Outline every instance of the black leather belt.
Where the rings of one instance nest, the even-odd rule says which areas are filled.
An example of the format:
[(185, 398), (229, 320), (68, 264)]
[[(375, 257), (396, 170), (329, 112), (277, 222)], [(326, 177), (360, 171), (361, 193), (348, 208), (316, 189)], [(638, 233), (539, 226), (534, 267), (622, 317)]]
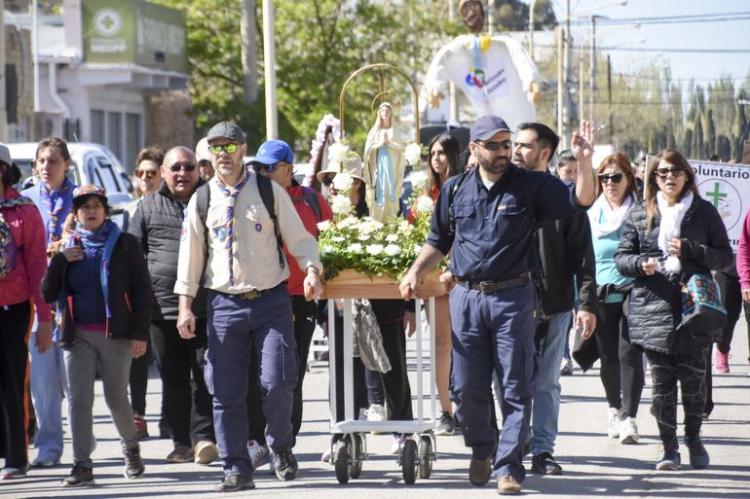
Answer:
[(516, 277), (504, 280), (496, 281), (472, 281), (455, 278), (454, 281), (459, 285), (465, 288), (482, 292), (487, 294), (496, 292), (500, 290), (524, 285), (531, 281), (531, 275), (527, 272)]
[(248, 300), (253, 300), (271, 292), (275, 290), (282, 285), (286, 286), (286, 281), (283, 282), (271, 288), (266, 289), (262, 290), (253, 289), (249, 291), (243, 293), (239, 293), (235, 295), (243, 299)]

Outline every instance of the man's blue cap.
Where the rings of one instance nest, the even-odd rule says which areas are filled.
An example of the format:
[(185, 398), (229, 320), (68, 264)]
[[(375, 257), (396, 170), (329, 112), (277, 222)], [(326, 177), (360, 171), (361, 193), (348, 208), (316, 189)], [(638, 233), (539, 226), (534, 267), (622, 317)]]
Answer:
[(470, 141), (473, 142), (477, 140), (487, 140), (499, 132), (511, 132), (510, 128), (502, 118), (495, 116), (487, 115), (479, 118), (470, 128)]
[(267, 166), (271, 166), (281, 161), (291, 164), (294, 164), (294, 155), (292, 150), (286, 142), (279, 140), (270, 140), (263, 143), (258, 150), (254, 159), (253, 162)]

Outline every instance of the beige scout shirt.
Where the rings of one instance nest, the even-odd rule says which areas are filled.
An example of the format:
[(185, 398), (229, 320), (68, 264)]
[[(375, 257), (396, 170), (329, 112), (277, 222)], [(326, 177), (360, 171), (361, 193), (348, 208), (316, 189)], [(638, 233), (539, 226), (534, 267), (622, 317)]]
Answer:
[[(216, 176), (209, 181), (210, 198), (205, 227), (200, 219), (197, 206), (197, 196), (193, 196), (189, 202), (181, 236), (176, 283), (174, 289), (175, 294), (195, 297), (200, 285), (216, 291), (233, 294), (273, 288), (289, 277), (288, 265), (280, 268), (273, 222), (261, 199), (257, 184), (256, 174), (251, 172), (247, 181), (237, 197), (235, 208), (233, 259), (235, 286), (230, 286), (229, 261), (229, 252), (221, 238), (226, 234), (228, 196), (221, 191)], [(272, 181), (276, 212), (283, 241), (302, 269), (313, 266), (322, 271), (315, 238), (306, 230), (285, 190)], [(204, 247), (206, 227), (209, 231), (207, 256)], [(201, 282), (205, 258), (209, 259)]]

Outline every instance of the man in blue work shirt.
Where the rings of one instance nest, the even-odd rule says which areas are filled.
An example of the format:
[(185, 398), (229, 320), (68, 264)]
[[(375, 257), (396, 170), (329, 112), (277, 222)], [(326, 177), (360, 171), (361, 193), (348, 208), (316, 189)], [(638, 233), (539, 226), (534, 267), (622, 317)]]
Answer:
[[(472, 448), (469, 476), (471, 483), (478, 486), (489, 481), (493, 465), (498, 474), (498, 493), (519, 494), (525, 474), (522, 462), (524, 444), (528, 431), (533, 389), (535, 292), (531, 274), (538, 266), (533, 247), (533, 234), (538, 224), (573, 214), (594, 202), (594, 183), (591, 166), (591, 126), (586, 122), (573, 139), (579, 171), (577, 183), (569, 188), (552, 175), (522, 170), (510, 162), (512, 143), (510, 129), (501, 117), (483, 116), (471, 127), (469, 147), (479, 166), (466, 174), (449, 179), (442, 188), (433, 216), (431, 232), (419, 255), (401, 283), (402, 297), (412, 298), (422, 274), (432, 269), (451, 251), (450, 269), (457, 284), (450, 296), (453, 354), (453, 401), (457, 404), (456, 417), (462, 429), (466, 445)], [(491, 422), (491, 379), (496, 370), (501, 380), (503, 428), (499, 441)]]

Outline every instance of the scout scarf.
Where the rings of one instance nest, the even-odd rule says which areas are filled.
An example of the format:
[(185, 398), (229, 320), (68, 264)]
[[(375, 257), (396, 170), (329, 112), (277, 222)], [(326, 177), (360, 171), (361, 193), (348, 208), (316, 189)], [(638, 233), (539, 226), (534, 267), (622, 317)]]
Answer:
[(667, 272), (676, 273), (681, 272), (681, 264), (678, 256), (669, 254), (669, 242), (674, 238), (679, 238), (682, 222), (685, 214), (692, 203), (694, 196), (691, 190), (672, 206), (669, 206), (665, 195), (661, 191), (657, 191), (657, 198), (658, 208), (661, 215), (661, 219), (658, 237), (658, 246), (662, 251), (666, 259), (664, 267)]
[(247, 171), (245, 170), (242, 177), (237, 185), (232, 188), (227, 186), (217, 177), (219, 188), (224, 195), (229, 198), (227, 205), (226, 220), (226, 230), (225, 245), (228, 252), (228, 258), (230, 281), (230, 285), (234, 286), (235, 282), (233, 268), (233, 253), (234, 231), (234, 220), (235, 216), (234, 209), (239, 192), (241, 191), (248, 179)]
[(613, 208), (607, 200), (604, 194), (601, 194), (588, 211), (588, 215), (593, 235), (598, 238), (604, 237), (618, 231), (624, 222), (634, 205), (634, 195), (629, 196), (624, 199), (622, 205), (617, 208)]
[(47, 225), (48, 243), (60, 240), (63, 226), (64, 219), (72, 209), (72, 192), (75, 185), (66, 177), (61, 187), (56, 190), (49, 190), (43, 181), (40, 184), (40, 198), (47, 212), (48, 218)]
[(105, 310), (107, 319), (111, 318), (111, 311), (109, 305), (109, 290), (108, 286), (109, 274), (109, 265), (114, 247), (122, 232), (117, 225), (110, 220), (106, 220), (100, 228), (94, 231), (89, 231), (78, 225), (66, 247), (70, 247), (77, 243), (81, 245), (85, 258), (101, 257), (100, 276), (101, 284), (104, 297)]

